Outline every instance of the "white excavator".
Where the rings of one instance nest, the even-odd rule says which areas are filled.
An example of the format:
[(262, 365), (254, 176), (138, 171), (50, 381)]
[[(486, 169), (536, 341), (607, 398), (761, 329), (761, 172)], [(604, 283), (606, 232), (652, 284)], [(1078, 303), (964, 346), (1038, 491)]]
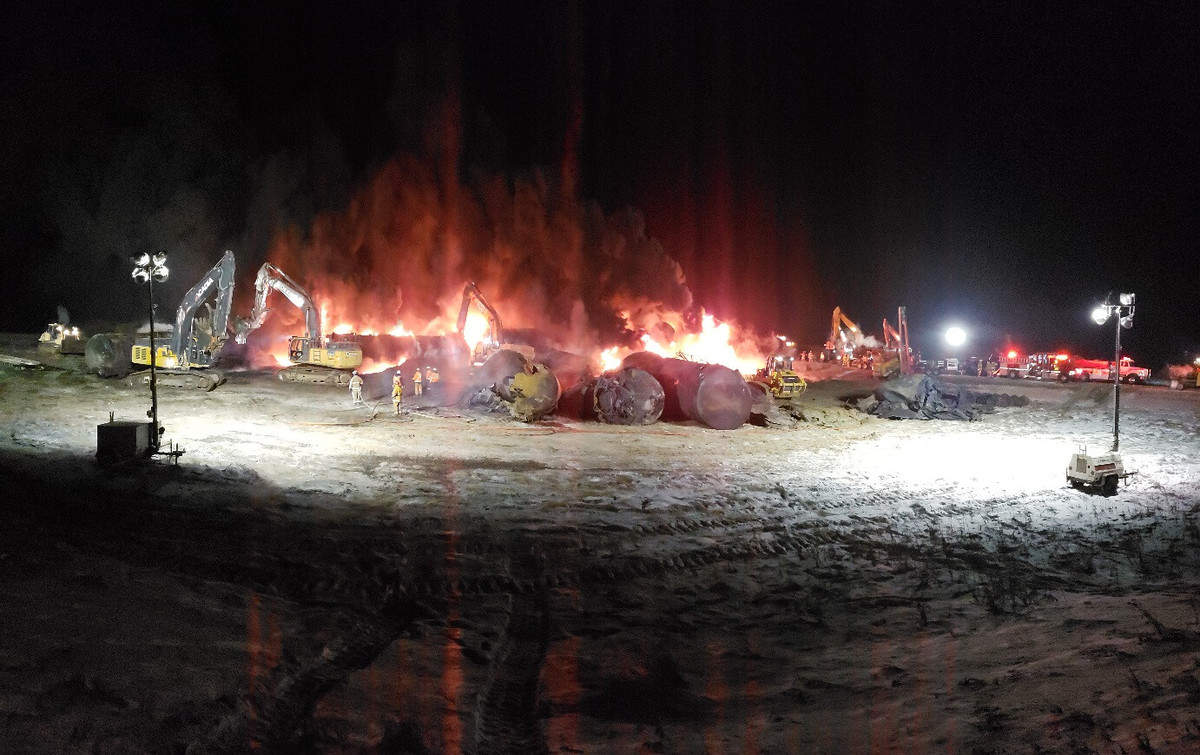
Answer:
[[(158, 387), (190, 388), (211, 391), (225, 381), (224, 377), (211, 367), (230, 335), (229, 316), (234, 290), (235, 261), (233, 252), (227, 250), (215, 266), (185, 294), (176, 311), (174, 327), (171, 332), (156, 333), (153, 361), (156, 368)], [(132, 346), (131, 361), (136, 365), (149, 367), (152, 358), (148, 333), (145, 338), (139, 337)], [(130, 386), (149, 382), (149, 369), (130, 374), (127, 378)]]
[(348, 384), (353, 370), (362, 364), (363, 356), (361, 345), (351, 337), (333, 337), (323, 335), (320, 313), (306, 290), (276, 266), (268, 262), (262, 265), (256, 277), (254, 307), (248, 320), (238, 322), (236, 337), (237, 343), (245, 343), (248, 334), (264, 323), (270, 311), (267, 305), (272, 291), (277, 291), (302, 312), (305, 323), (305, 334), (289, 338), (288, 360), (293, 364), (276, 372), (279, 379), (286, 382)]

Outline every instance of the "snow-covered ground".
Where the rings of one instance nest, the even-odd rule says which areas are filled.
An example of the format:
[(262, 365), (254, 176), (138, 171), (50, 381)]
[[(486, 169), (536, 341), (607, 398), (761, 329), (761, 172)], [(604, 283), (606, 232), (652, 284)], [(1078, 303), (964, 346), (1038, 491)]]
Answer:
[[(1200, 746), (1200, 492), (1200, 393), (1135, 387), (1122, 395), (1122, 451), (1137, 475), (1112, 499), (1067, 488), (1064, 465), (1080, 443), (1106, 448), (1111, 419), (1107, 387), (975, 380), (971, 388), (1026, 394), (1033, 402), (971, 423), (879, 420), (842, 407), (839, 396), (865, 387), (850, 381), (815, 382), (801, 403), (807, 421), (796, 426), (715, 431), (682, 423), (628, 429), (558, 419), (530, 426), (443, 409), (390, 416), (390, 405), (356, 410), (336, 388), (283, 385), (266, 375), (240, 373), (212, 394), (163, 392), (160, 412), (169, 437), (187, 450), (180, 463), (110, 473), (91, 464), (97, 422), (145, 413), (145, 393), (70, 371), (28, 371), (0, 366), (0, 461), (10, 492), (0, 550), (0, 740), (8, 749), (240, 751), (253, 742), (274, 749), (437, 751), (672, 752), (1193, 751)], [(0, 339), (0, 352), (30, 356), (16, 341)]]

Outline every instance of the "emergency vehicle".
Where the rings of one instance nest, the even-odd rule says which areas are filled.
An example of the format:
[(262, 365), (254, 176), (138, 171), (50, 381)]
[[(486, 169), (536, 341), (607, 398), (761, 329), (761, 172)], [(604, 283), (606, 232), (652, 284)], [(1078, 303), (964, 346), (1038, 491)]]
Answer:
[[(1069, 379), (1080, 381), (1108, 381), (1112, 379), (1112, 363), (1104, 360), (1075, 359), (1072, 363), (1072, 368), (1069, 374)], [(1135, 366), (1131, 357), (1121, 357), (1120, 364), (1120, 378), (1122, 382), (1139, 384), (1144, 383), (1149, 376), (1149, 369)]]

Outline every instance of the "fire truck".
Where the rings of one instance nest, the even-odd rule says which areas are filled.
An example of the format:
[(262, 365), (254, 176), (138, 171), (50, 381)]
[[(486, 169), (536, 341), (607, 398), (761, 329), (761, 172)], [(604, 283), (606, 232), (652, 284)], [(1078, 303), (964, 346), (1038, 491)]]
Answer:
[(1045, 352), (1021, 355), (1014, 349), (1000, 355), (998, 367), (994, 375), (1013, 379), (1024, 378), (1042, 380), (1066, 380), (1066, 366), (1070, 364), (1070, 354)]
[[(1108, 381), (1112, 379), (1112, 362), (1101, 360), (1076, 359), (1072, 363), (1072, 368), (1069, 374), (1069, 379), (1079, 381)], [(1144, 383), (1149, 376), (1149, 369), (1135, 366), (1131, 357), (1121, 357), (1120, 364), (1120, 378), (1123, 382), (1137, 384)]]

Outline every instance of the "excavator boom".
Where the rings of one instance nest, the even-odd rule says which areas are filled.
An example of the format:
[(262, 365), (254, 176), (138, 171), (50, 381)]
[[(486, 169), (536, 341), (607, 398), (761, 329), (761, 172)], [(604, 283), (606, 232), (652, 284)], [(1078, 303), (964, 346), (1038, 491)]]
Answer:
[(255, 303), (249, 319), (239, 324), (236, 337), (237, 343), (245, 343), (249, 333), (261, 326), (265, 321), (270, 311), (267, 305), (271, 291), (277, 291), (304, 313), (306, 336), (314, 346), (319, 346), (322, 338), (320, 314), (307, 291), (276, 266), (268, 262), (262, 265), (257, 273), (255, 285)]
[[(839, 305), (833, 309), (831, 328), (829, 340), (830, 347), (835, 349), (846, 340), (853, 344), (861, 335), (861, 331), (855, 322), (854, 322), (843, 313)], [(850, 336), (846, 336), (846, 329), (850, 332)]]
[[(227, 250), (215, 266), (185, 294), (177, 309), (175, 327), (171, 341), (171, 348), (181, 368), (193, 366), (208, 366), (227, 338), (227, 330), (234, 289), (235, 259), (232, 251)], [(215, 290), (216, 294), (215, 306), (212, 311), (210, 326), (211, 340), (207, 343), (199, 343), (195, 337), (195, 322), (197, 310)]]
[(499, 343), (502, 326), (499, 314), (484, 297), (474, 282), (468, 282), (464, 287), (461, 304), (457, 320), (457, 329), (460, 334), (464, 332), (471, 302), (475, 301), (487, 312), (491, 331), (490, 336), (493, 343)]
[(239, 323), (236, 337), (239, 343), (245, 343), (248, 334), (262, 325), (269, 314), (268, 302), (271, 291), (277, 291), (302, 312), (305, 322), (305, 335), (290, 337), (288, 358), (293, 364), (276, 373), (281, 381), (288, 382), (347, 384), (350, 378), (349, 370), (362, 364), (362, 349), (357, 341), (350, 339), (326, 340), (322, 332), (321, 316), (308, 292), (276, 266), (265, 262), (256, 275), (254, 307), (248, 320)]

